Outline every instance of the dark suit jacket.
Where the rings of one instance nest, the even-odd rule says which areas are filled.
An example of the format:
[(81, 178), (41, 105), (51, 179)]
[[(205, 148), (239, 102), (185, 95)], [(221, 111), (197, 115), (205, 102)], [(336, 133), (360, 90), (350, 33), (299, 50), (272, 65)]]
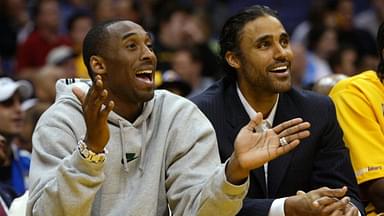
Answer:
[[(349, 153), (342, 140), (342, 132), (337, 122), (334, 106), (329, 98), (307, 91), (291, 90), (280, 95), (273, 126), (296, 117), (300, 117), (311, 123), (310, 137), (303, 140), (299, 146), (290, 152), (270, 162), (268, 166), (268, 188), (266, 186), (263, 166), (250, 172), (250, 188), (239, 215), (267, 215), (274, 199), (294, 195), (299, 190), (308, 191), (325, 186), (332, 188), (337, 188), (348, 185), (348, 195), (363, 215), (364, 209), (358, 195), (358, 188), (350, 162)], [(221, 160), (224, 162), (233, 152), (233, 143), (240, 129), (250, 121), (249, 117), (239, 99), (236, 89), (235, 80), (228, 77), (219, 81), (199, 95), (191, 99), (209, 119), (215, 128), (219, 146)]]

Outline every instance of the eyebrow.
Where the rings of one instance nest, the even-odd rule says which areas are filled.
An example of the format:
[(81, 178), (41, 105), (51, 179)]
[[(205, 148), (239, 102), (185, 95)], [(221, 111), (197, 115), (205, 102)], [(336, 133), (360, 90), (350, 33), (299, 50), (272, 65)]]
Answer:
[(130, 32), (123, 34), (122, 40), (123, 39), (124, 40), (134, 35), (138, 35), (137, 34), (136, 32)]
[[(124, 34), (123, 35), (122, 40), (124, 40), (132, 36), (137, 35), (139, 34), (136, 32), (129, 32)], [(146, 35), (151, 39), (152, 39), (151, 35), (147, 32), (146, 31)]]
[(266, 35), (262, 36), (256, 39), (255, 41), (256, 43), (262, 41), (266, 40), (271, 37), (273, 36), (270, 35)]
[[(267, 34), (269, 35), (265, 35), (260, 37), (255, 40), (255, 43), (257, 43), (261, 41), (267, 40), (269, 38), (273, 36), (271, 35)], [(280, 37), (286, 38), (290, 38), (289, 37), (288, 33), (284, 32), (282, 33), (281, 33)]]
[(285, 37), (289, 39), (290, 38), (288, 33), (284, 32), (281, 34), (281, 37)]

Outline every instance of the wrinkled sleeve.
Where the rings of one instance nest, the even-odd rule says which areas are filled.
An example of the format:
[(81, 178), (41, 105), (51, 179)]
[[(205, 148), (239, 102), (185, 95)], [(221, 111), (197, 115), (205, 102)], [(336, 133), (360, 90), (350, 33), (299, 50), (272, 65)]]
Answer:
[(77, 139), (74, 133), (72, 133), (68, 122), (57, 120), (52, 115), (46, 117), (44, 123), (38, 124), (33, 136), (33, 149), (30, 173), (30, 193), (27, 208), (27, 215), (37, 215), (41, 216), (45, 215), (49, 216), (53, 215), (57, 216), (64, 215), (90, 215), (93, 201), (96, 194), (100, 188), (104, 178), (103, 169), (104, 164), (94, 164), (84, 160), (80, 155), (77, 149)]
[(247, 192), (249, 184), (249, 179), (243, 185), (233, 185), (226, 180), (225, 171), (226, 164), (220, 164), (217, 142), (213, 127), (203, 114), (196, 108), (189, 113), (186, 118), (178, 122), (183, 124), (175, 123), (169, 134), (169, 140), (174, 143), (168, 151), (169, 156), (167, 162), (166, 180), (167, 196), (173, 215), (218, 215), (222, 216), (231, 215), (235, 215), (240, 209), (244, 198)]

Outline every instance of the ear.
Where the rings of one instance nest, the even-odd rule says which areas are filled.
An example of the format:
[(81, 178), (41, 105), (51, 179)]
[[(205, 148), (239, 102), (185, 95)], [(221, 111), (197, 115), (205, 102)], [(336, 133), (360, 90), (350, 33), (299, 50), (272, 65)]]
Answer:
[(239, 69), (240, 67), (240, 62), (238, 58), (233, 52), (229, 51), (227, 51), (225, 55), (225, 58), (228, 64), (232, 67), (236, 69)]
[(106, 73), (106, 65), (103, 58), (99, 56), (91, 56), (90, 61), (90, 65), (92, 69), (92, 70), (95, 74), (96, 75), (101, 75)]

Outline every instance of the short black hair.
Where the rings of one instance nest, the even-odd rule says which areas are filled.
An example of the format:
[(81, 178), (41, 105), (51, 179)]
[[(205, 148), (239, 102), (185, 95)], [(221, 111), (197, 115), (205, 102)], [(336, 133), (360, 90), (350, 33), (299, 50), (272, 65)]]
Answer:
[(96, 25), (88, 31), (83, 43), (83, 61), (88, 71), (89, 76), (93, 81), (94, 79), (94, 73), (90, 65), (90, 60), (91, 56), (97, 55), (98, 56), (103, 56), (105, 53), (105, 48), (108, 44), (109, 34), (107, 30), (107, 28), (113, 24), (123, 20), (109, 20), (111, 21), (102, 22)]
[(381, 81), (384, 82), (384, 58), (383, 54), (384, 44), (384, 22), (379, 26), (377, 34), (377, 50), (379, 57), (379, 62), (377, 70), (377, 74)]
[(273, 10), (267, 6), (259, 5), (254, 5), (247, 8), (230, 17), (225, 23), (223, 27), (221, 32), (219, 41), (220, 45), (220, 55), (222, 59), (223, 68), (224, 72), (229, 74), (233, 74), (234, 69), (228, 64), (225, 58), (226, 51), (231, 51), (235, 53), (240, 54), (240, 48), (239, 46), (240, 42), (240, 38), (243, 28), (247, 23), (256, 19), (263, 16), (271, 16), (279, 18), (277, 11)]

